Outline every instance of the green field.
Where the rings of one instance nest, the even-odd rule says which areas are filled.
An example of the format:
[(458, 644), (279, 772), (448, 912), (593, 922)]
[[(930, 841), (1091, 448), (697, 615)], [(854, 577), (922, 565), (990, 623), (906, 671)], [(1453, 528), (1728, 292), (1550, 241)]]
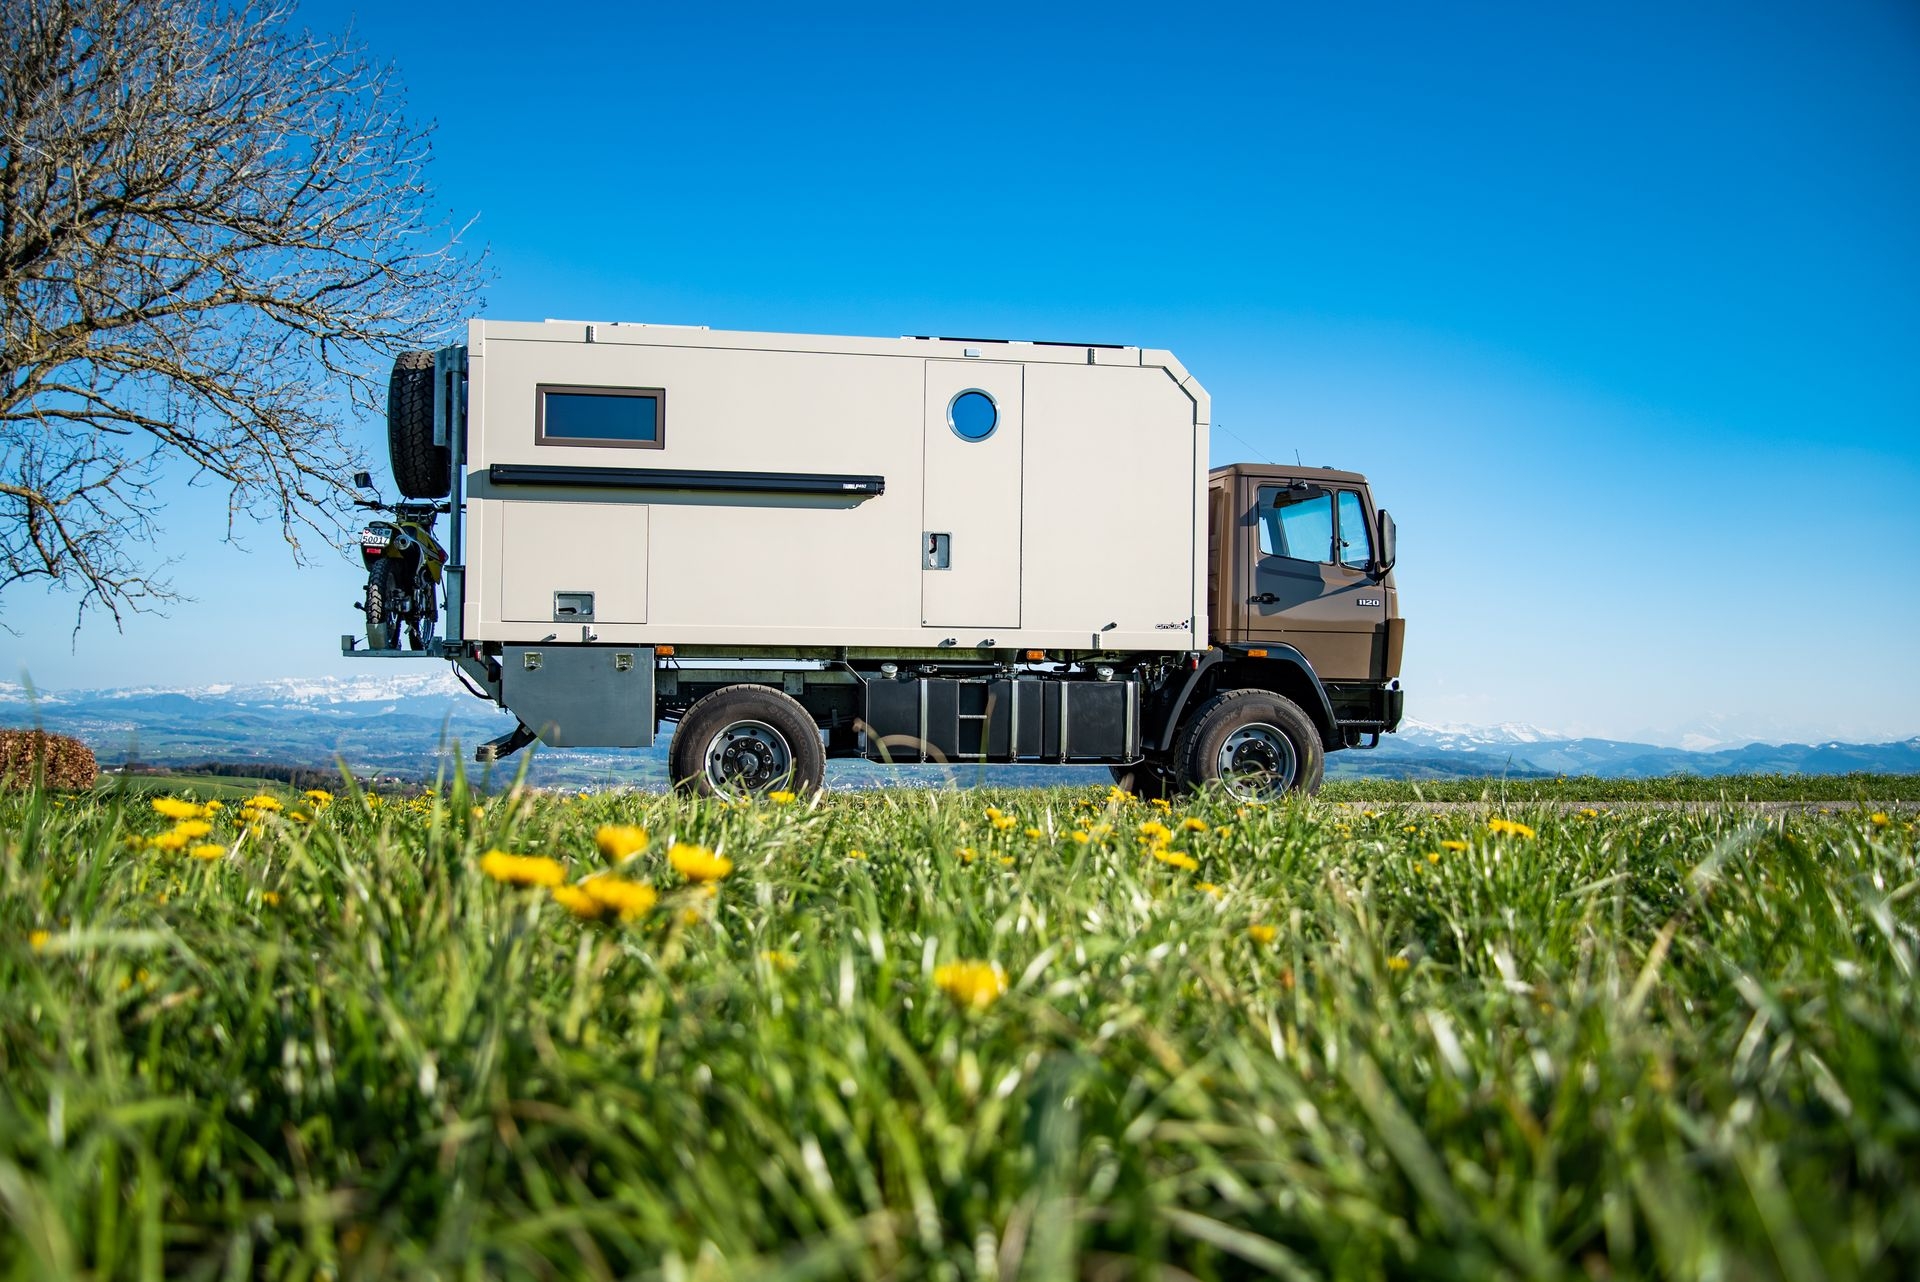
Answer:
[[(244, 824), (235, 798), (177, 851), (150, 844), (172, 826), (142, 796), (0, 796), (0, 1277), (539, 1278), (1913, 1277), (1920, 1268), (1920, 873), (1911, 805), (1788, 814), (1640, 807), (1582, 813), (1553, 796), (1437, 813), (1376, 800), (1240, 807), (1217, 797), (1162, 811), (1095, 792), (878, 792), (731, 808), (643, 794), (476, 800), (456, 780), (444, 793), (396, 804), (343, 795), (301, 822), (286, 809)], [(647, 843), (608, 876), (654, 886), (659, 900), (630, 920), (576, 918), (589, 891), (510, 886), (481, 870), (488, 850), (554, 857), (573, 882), (607, 868), (595, 831), (614, 823), (645, 826)], [(721, 852), (734, 866), (709, 894), (669, 861), (674, 843)]]

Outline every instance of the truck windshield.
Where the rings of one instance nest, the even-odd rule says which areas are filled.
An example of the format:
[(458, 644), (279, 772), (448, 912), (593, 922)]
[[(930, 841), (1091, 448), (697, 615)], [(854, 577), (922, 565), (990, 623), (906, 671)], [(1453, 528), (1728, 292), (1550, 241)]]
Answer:
[(1332, 494), (1325, 489), (1310, 487), (1302, 489), (1261, 489), (1259, 504), (1259, 537), (1261, 554), (1324, 564), (1334, 561), (1333, 548), (1334, 519)]

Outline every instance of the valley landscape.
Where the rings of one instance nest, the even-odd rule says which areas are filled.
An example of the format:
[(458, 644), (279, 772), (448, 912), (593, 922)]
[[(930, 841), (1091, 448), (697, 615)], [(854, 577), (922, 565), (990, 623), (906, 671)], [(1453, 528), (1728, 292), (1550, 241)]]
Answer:
[[(472, 746), (511, 730), (511, 716), (469, 694), (447, 670), (422, 663), (405, 673), (342, 679), (295, 679), (239, 685), (119, 688), (38, 692), (19, 684), (0, 684), (0, 723), (73, 735), (89, 745), (105, 767), (132, 761), (160, 767), (260, 763), (326, 768), (339, 761), (363, 777), (417, 783), (435, 778), (452, 744), (470, 759)], [(1346, 751), (1329, 756), (1329, 779), (1614, 778), (1772, 774), (1920, 774), (1920, 737), (1884, 743), (1728, 744), (1688, 748), (1555, 734), (1527, 726), (1447, 727), (1412, 721), (1371, 751)], [(664, 747), (647, 751), (536, 749), (527, 782), (544, 787), (626, 786), (662, 789), (666, 781)], [(838, 788), (892, 781), (1046, 787), (1106, 781), (1106, 770), (1008, 766), (895, 770), (863, 763), (834, 763), (828, 778)], [(494, 770), (518, 770), (517, 758)]]

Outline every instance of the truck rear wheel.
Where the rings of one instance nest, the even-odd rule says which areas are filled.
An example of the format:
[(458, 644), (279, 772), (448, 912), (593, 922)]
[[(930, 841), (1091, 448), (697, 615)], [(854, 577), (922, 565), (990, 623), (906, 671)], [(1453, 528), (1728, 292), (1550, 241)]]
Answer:
[(1181, 779), (1195, 788), (1218, 783), (1237, 800), (1266, 800), (1296, 789), (1309, 794), (1317, 792), (1324, 778), (1325, 752), (1321, 736), (1311, 720), (1293, 701), (1267, 690), (1247, 689), (1223, 692), (1198, 708), (1182, 737), (1177, 759)]
[(390, 462), (396, 485), (403, 496), (414, 499), (439, 499), (447, 496), (451, 488), (451, 455), (448, 446), (434, 444), (435, 359), (433, 352), (415, 351), (400, 353), (390, 374), (388, 400), (388, 427)]
[(696, 794), (737, 799), (783, 789), (803, 795), (819, 789), (824, 781), (825, 755), (814, 720), (802, 705), (782, 691), (759, 685), (734, 685), (715, 690), (694, 703), (676, 729), (669, 750), (669, 770), (674, 786)]

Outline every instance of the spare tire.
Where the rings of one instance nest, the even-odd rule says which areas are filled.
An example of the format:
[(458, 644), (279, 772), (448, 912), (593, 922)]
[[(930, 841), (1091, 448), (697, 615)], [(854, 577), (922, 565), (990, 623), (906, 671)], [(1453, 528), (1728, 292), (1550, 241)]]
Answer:
[(390, 375), (388, 399), (389, 452), (392, 472), (401, 496), (414, 499), (438, 499), (447, 496), (451, 487), (451, 450), (434, 442), (435, 360), (433, 352), (413, 351), (399, 354)]

